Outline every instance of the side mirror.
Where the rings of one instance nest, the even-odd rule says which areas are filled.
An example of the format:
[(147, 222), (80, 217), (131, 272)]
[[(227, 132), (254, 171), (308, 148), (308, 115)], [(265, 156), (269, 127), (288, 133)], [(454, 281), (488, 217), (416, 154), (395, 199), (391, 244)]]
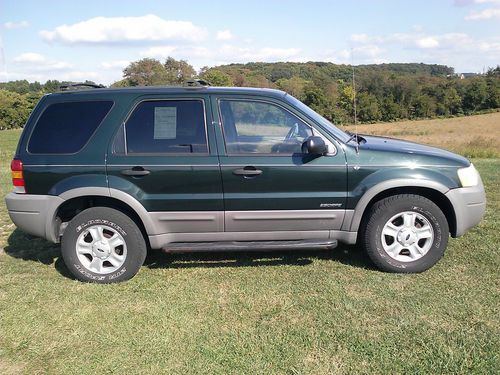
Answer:
[(322, 137), (316, 136), (311, 136), (306, 139), (306, 140), (302, 145), (302, 153), (306, 154), (319, 155), (323, 155), (327, 153), (328, 151), (327, 146), (324, 141)]

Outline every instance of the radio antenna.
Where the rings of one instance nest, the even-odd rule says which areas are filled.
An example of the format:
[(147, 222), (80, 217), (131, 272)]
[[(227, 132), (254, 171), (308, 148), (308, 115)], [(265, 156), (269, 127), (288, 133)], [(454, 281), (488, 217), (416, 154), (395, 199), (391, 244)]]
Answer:
[(352, 47), (351, 50), (351, 59), (352, 75), (353, 97), (353, 105), (354, 119), (355, 135), (356, 149), (356, 153), (359, 153), (359, 143), (358, 136), (357, 119), (357, 115), (356, 94), (355, 76), (354, 59), (354, 53)]

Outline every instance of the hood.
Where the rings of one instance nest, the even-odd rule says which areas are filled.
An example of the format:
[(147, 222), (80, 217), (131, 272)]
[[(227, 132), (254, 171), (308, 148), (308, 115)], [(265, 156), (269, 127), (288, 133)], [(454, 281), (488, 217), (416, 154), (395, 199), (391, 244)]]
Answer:
[(360, 135), (367, 141), (359, 145), (359, 150), (369, 150), (393, 153), (406, 156), (404, 159), (421, 159), (421, 157), (425, 157), (428, 162), (433, 161), (433, 164), (446, 163), (456, 164), (458, 166), (467, 166), (471, 163), (465, 158), (449, 151), (434, 147), (397, 139), (367, 135)]

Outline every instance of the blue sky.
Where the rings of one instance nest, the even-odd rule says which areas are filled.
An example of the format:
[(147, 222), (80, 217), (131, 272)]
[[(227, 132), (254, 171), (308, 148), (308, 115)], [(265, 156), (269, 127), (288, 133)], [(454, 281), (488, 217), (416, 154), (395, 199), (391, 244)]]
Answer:
[(113, 0), (57, 1), (14, 1), (0, 0), (0, 81), (19, 79), (44, 81), (48, 79), (72, 80), (76, 81), (88, 79), (107, 84), (121, 78), (123, 68), (130, 62), (145, 57), (186, 59), (197, 68), (235, 62), (264, 61), (327, 61), (338, 63), (422, 62), (444, 64), (454, 67), (457, 72), (479, 72), (488, 67), (500, 64), (500, 0), (446, 0), (396, 1), (392, 0), (336, 1), (283, 1), (277, 0), (255, 1), (146, 1)]

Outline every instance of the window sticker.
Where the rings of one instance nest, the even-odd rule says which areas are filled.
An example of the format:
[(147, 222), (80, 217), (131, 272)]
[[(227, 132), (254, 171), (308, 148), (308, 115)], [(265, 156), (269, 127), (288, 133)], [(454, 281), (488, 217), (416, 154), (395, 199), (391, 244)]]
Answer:
[(154, 139), (176, 139), (177, 111), (177, 107), (155, 107), (154, 112)]

